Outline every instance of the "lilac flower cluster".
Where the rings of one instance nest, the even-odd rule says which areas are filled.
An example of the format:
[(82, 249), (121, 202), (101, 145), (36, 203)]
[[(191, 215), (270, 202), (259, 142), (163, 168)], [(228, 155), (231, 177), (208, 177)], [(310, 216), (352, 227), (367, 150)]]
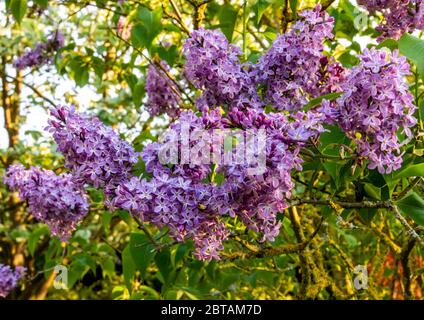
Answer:
[[(143, 159), (146, 164), (146, 172), (153, 174), (150, 180), (133, 177), (129, 181), (125, 181), (116, 188), (115, 196), (111, 202), (114, 207), (128, 210), (131, 214), (154, 224), (160, 228), (167, 227), (171, 236), (177, 241), (184, 241), (190, 238), (195, 242), (195, 255), (204, 260), (219, 259), (218, 251), (223, 249), (222, 241), (226, 239), (228, 234), (223, 223), (220, 218), (211, 207), (212, 186), (201, 182), (210, 172), (210, 165), (180, 164), (169, 166), (160, 163), (160, 154), (163, 144), (159, 143), (152, 143), (143, 150)], [(164, 143), (170, 143), (177, 148), (181, 147), (179, 140), (183, 130), (193, 133), (193, 130), (206, 129), (206, 125), (211, 121), (203, 121), (191, 112), (183, 112), (179, 120), (171, 125), (172, 133), (166, 136)]]
[(12, 290), (16, 288), (18, 284), (18, 283), (25, 274), (25, 268), (20, 266), (16, 267), (14, 271), (10, 266), (2, 264), (0, 264), (0, 297), (4, 298), (8, 296)]
[[(321, 84), (328, 68), (334, 68), (323, 54), (325, 39), (333, 37), (332, 30), (334, 21), (319, 5), (313, 10), (305, 11), (299, 14), (300, 18), (291, 28), (288, 32), (277, 37), (272, 46), (259, 60), (252, 73), (255, 78), (255, 82), (264, 86), (264, 97), (267, 103), (279, 110), (298, 110), (311, 99), (326, 93)], [(332, 83), (337, 82), (337, 77)]]
[(369, 169), (378, 168), (379, 173), (389, 173), (400, 168), (402, 163), (401, 144), (397, 134), (400, 128), (407, 138), (413, 138), (410, 128), (416, 124), (416, 120), (413, 116), (416, 108), (413, 104), (413, 97), (408, 91), (408, 87), (404, 80), (405, 76), (410, 74), (409, 67), (405, 57), (398, 56), (398, 52), (389, 53), (374, 48), (370, 50), (366, 49), (360, 57), (361, 61), (359, 65), (355, 67), (342, 85), (344, 93), (336, 102), (336, 107), (327, 102), (323, 103), (323, 111), (328, 117), (333, 119), (357, 144), (357, 150), (359, 154), (369, 159)]
[(228, 236), (224, 224), (214, 212), (209, 210), (206, 206), (211, 194), (211, 187), (205, 184), (193, 182), (182, 177), (169, 175), (164, 172), (155, 172), (151, 180), (141, 179), (134, 177), (130, 180), (122, 183), (116, 188), (116, 195), (112, 202), (115, 207), (127, 210), (133, 215), (147, 222), (151, 222), (160, 228), (167, 227), (170, 235), (177, 241), (184, 241), (191, 238), (194, 242), (196, 255), (203, 260), (219, 259), (218, 250), (223, 250), (222, 242)]
[(184, 67), (186, 77), (197, 87), (195, 88), (202, 90), (202, 94), (197, 102), (198, 110), (206, 110), (210, 107), (237, 107), (241, 109), (247, 107), (252, 108), (257, 108), (262, 105), (257, 94), (255, 86), (250, 75), (251, 67), (249, 64), (241, 64), (238, 57), (242, 53), (239, 47), (230, 44), (222, 32), (215, 30), (208, 30), (200, 29), (192, 32), (190, 37), (183, 46), (183, 53), (187, 60)]
[(65, 165), (69, 168), (76, 181), (82, 184), (89, 184), (95, 187), (105, 187), (105, 195), (113, 194), (113, 189), (121, 180), (129, 178), (132, 167), (138, 160), (138, 155), (134, 150), (129, 143), (121, 139), (117, 133), (103, 124), (98, 118), (91, 119), (86, 115), (78, 114), (73, 106), (58, 106), (51, 110), (52, 119), (49, 120), (48, 130), (53, 133), (53, 136), (58, 146), (58, 150), (65, 155)]
[[(181, 103), (181, 99), (177, 93), (179, 93), (178, 88), (172, 82), (161, 68), (153, 64), (151, 64), (148, 69), (145, 88), (148, 96), (147, 107), (149, 111), (152, 115), (167, 114), (171, 117), (174, 118), (178, 116), (180, 110), (178, 107)], [(159, 62), (163, 68), (168, 71), (171, 67), (164, 61)]]
[(214, 205), (221, 214), (228, 214), (233, 217), (237, 214), (246, 226), (256, 232), (262, 234), (262, 241), (273, 241), (278, 234), (281, 224), (277, 219), (277, 213), (283, 211), (287, 206), (286, 201), (291, 195), (291, 191), (294, 186), (291, 176), (291, 170), (301, 170), (302, 160), (299, 155), (300, 150), (311, 137), (315, 137), (325, 130), (321, 124), (323, 120), (323, 115), (319, 113), (307, 113), (299, 112), (290, 118), (282, 114), (266, 114), (261, 111), (250, 109), (245, 112), (234, 109), (228, 116), (232, 126), (248, 131), (262, 129), (266, 130), (266, 168), (264, 173), (255, 175), (248, 174), (248, 165), (244, 164), (227, 165), (220, 167), (219, 171), (224, 173), (225, 181), (218, 189), (218, 194), (227, 196), (213, 199), (216, 203)]
[(21, 199), (28, 201), (29, 209), (30, 214), (38, 220), (47, 224), (53, 235), (58, 236), (61, 240), (66, 241), (75, 229), (77, 225), (88, 213), (88, 198), (83, 188), (74, 182), (71, 175), (67, 174), (56, 175), (53, 171), (41, 169), (37, 167), (31, 167), (28, 171), (20, 164), (9, 167), (4, 181), (12, 189), (18, 191)]
[[(217, 109), (198, 117), (191, 112), (183, 112), (179, 120), (171, 125), (173, 134), (167, 135), (164, 141), (147, 145), (143, 152), (143, 159), (146, 164), (146, 171), (154, 175), (150, 180), (133, 178), (119, 186), (111, 203), (116, 207), (127, 210), (144, 221), (149, 221), (161, 228), (165, 226), (169, 228), (171, 236), (178, 241), (183, 241), (189, 238), (193, 239), (196, 249), (195, 254), (202, 260), (219, 259), (218, 251), (223, 249), (222, 242), (229, 235), (221, 219), (226, 216), (234, 217), (238, 216), (247, 227), (261, 234), (263, 240), (273, 240), (278, 234), (281, 224), (277, 220), (277, 213), (286, 208), (285, 198), (290, 197), (290, 192), (294, 185), (291, 179), (291, 170), (295, 169), (300, 170), (301, 159), (298, 154), (301, 146), (310, 138), (318, 134), (324, 130), (320, 123), (324, 119), (317, 117), (318, 113), (298, 113), (290, 119), (281, 114), (269, 114), (253, 109), (243, 111), (233, 108), (227, 119), (223, 119)], [(174, 145), (181, 151), (180, 133), (190, 132), (191, 140), (199, 129), (210, 130), (218, 128), (236, 128), (249, 130), (262, 129), (267, 130), (266, 143), (266, 169), (264, 174), (256, 175), (248, 175), (249, 165), (243, 163), (227, 164), (222, 160), (216, 170), (226, 176), (222, 185), (208, 184), (202, 181), (212, 173), (209, 164), (180, 164), (167, 166), (159, 162), (159, 155), (164, 144)], [(206, 137), (203, 142), (209, 146), (206, 152), (212, 152), (210, 141)], [(202, 138), (198, 137), (194, 139), (197, 145)]]
[(63, 46), (64, 42), (64, 37), (62, 33), (58, 30), (45, 42), (38, 42), (33, 49), (27, 52), (13, 62), (14, 67), (18, 69), (18, 70), (22, 70), (28, 67), (32, 67), (47, 64), (51, 62), (53, 54), (57, 51)]
[[(182, 112), (178, 120), (170, 125), (170, 131), (165, 136), (163, 142), (153, 143), (144, 148), (142, 158), (146, 165), (147, 172), (155, 172), (164, 171), (168, 174), (179, 176), (197, 182), (204, 180), (211, 172), (210, 164), (195, 163), (198, 155), (181, 154), (179, 159), (173, 159), (180, 161), (171, 168), (164, 167), (158, 157), (161, 149), (164, 144), (171, 145), (178, 150), (183, 150), (182, 144), (186, 144), (188, 148), (193, 149), (195, 142), (199, 148), (199, 153), (205, 151), (204, 148), (206, 145), (211, 143), (209, 134), (205, 137), (201, 134), (207, 129), (215, 129), (221, 127), (221, 115), (217, 109), (212, 112), (209, 119), (196, 116), (193, 112), (189, 111)], [(181, 141), (180, 137), (186, 137), (190, 141)]]
[[(154, 173), (151, 181), (135, 179), (117, 188), (113, 204), (117, 207), (128, 210), (134, 215), (138, 215), (142, 220), (152, 222), (161, 227), (166, 226), (170, 229), (170, 233), (178, 242), (190, 237), (194, 240), (196, 247), (196, 255), (201, 259), (219, 258), (218, 252), (222, 247), (222, 241), (227, 237), (227, 232), (220, 221), (221, 217), (237, 215), (249, 228), (263, 235), (262, 241), (273, 240), (278, 233), (281, 224), (277, 221), (277, 213), (286, 207), (285, 199), (290, 196), (290, 192), (294, 185), (291, 179), (291, 170), (295, 169), (300, 170), (301, 159), (298, 154), (301, 146), (310, 138), (317, 135), (324, 130), (322, 126), (323, 115), (318, 113), (298, 113), (289, 119), (281, 114), (269, 114), (253, 109), (243, 112), (234, 107), (226, 119), (222, 118), (218, 108), (199, 117), (190, 112), (184, 112), (178, 121), (171, 125), (172, 132), (161, 142), (148, 145), (143, 152), (147, 172)], [(159, 155), (165, 143), (181, 150), (180, 134), (190, 133), (190, 145), (193, 139), (201, 150), (208, 152), (214, 152), (210, 134), (206, 137), (196, 137), (196, 129), (210, 130), (217, 129), (242, 129), (246, 130), (265, 129), (267, 133), (266, 138), (266, 166), (264, 174), (248, 175), (249, 163), (240, 163), (228, 164), (224, 162), (225, 152), (222, 152), (216, 172), (225, 174), (225, 180), (221, 185), (207, 184), (203, 182), (212, 172), (209, 164), (198, 163), (165, 165), (159, 161)], [(205, 231), (208, 225), (219, 229)], [(199, 140), (205, 144), (199, 146)], [(204, 240), (198, 240), (200, 234)]]
[(375, 29), (383, 34), (377, 39), (380, 41), (389, 38), (399, 39), (403, 33), (415, 31), (415, 29), (424, 30), (424, 2), (421, 0), (359, 0), (358, 3), (367, 8), (367, 10), (373, 13), (377, 11), (382, 12), (384, 16), (384, 21)]

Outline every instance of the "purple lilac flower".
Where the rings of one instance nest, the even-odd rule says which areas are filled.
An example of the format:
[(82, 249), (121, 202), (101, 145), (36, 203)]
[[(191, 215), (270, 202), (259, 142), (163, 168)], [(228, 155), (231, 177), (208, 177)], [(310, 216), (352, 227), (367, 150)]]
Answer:
[(66, 174), (56, 175), (53, 171), (41, 169), (38, 167), (31, 167), (28, 171), (20, 164), (9, 167), (4, 181), (12, 189), (18, 191), (21, 199), (27, 201), (29, 206), (29, 213), (38, 220), (47, 224), (53, 235), (58, 236), (61, 240), (66, 241), (75, 229), (77, 225), (88, 213), (88, 198), (84, 190), (81, 185), (74, 183), (72, 175)]
[(363, 54), (359, 56), (361, 60), (360, 64), (352, 69), (346, 80), (342, 85), (344, 94), (337, 100), (335, 106), (324, 101), (322, 110), (340, 126), (357, 144), (357, 150), (359, 154), (369, 159), (369, 169), (378, 168), (379, 173), (389, 173), (400, 168), (402, 163), (402, 156), (400, 148), (407, 140), (401, 143), (397, 134), (399, 130), (408, 138), (413, 138), (410, 128), (416, 124), (416, 120), (413, 115), (416, 109), (413, 103), (413, 97), (408, 91), (408, 87), (404, 77), (410, 74), (409, 67), (405, 57), (399, 56), (397, 51), (391, 53), (373, 48), (371, 50), (365, 49)]
[(358, 3), (367, 8), (367, 10), (374, 14), (377, 11), (382, 13), (384, 17), (384, 21), (375, 29), (381, 33), (381, 35), (378, 39), (380, 42), (386, 38), (390, 38), (399, 39), (403, 33), (415, 31), (415, 29), (424, 30), (424, 2), (421, 0), (359, 0)]
[(138, 160), (138, 155), (131, 146), (131, 145), (120, 138), (119, 135), (110, 128), (105, 126), (98, 118), (91, 119), (89, 116), (77, 113), (74, 106), (58, 106), (51, 110), (52, 119), (49, 120), (48, 130), (53, 133), (53, 137), (58, 145), (58, 150), (64, 154), (66, 167), (71, 168), (71, 174), (75, 176), (75, 180), (83, 184), (89, 184), (95, 187), (105, 187), (105, 195), (113, 194), (113, 189), (121, 180), (129, 178), (132, 167)]
[[(140, 179), (132, 176), (130, 172), (131, 167), (136, 161), (136, 155), (130, 146), (119, 139), (118, 135), (104, 125), (97, 119), (90, 120), (85, 116), (77, 114), (74, 107), (58, 107), (52, 110), (53, 119), (49, 121), (49, 129), (53, 134), (59, 149), (65, 155), (66, 165), (71, 169), (76, 181), (102, 187), (104, 186), (106, 195), (110, 198), (108, 202), (113, 208), (121, 208), (140, 218), (144, 221), (153, 223), (160, 228), (167, 227), (170, 231), (170, 235), (180, 242), (189, 238), (194, 240), (196, 247), (196, 254), (203, 259), (209, 260), (213, 258), (218, 258), (217, 250), (222, 248), (222, 241), (228, 236), (219, 216), (207, 208), (207, 202), (211, 193), (211, 186), (200, 181), (211, 171), (209, 165), (192, 166), (188, 164), (176, 165), (172, 168), (159, 163), (159, 144), (148, 145), (143, 152), (143, 158), (146, 163), (146, 171), (153, 175), (152, 180)], [(210, 126), (216, 120), (212, 115), (204, 120), (197, 117), (191, 112), (186, 112), (181, 115), (180, 120), (172, 124), (172, 128), (177, 131), (181, 129), (181, 123), (186, 123), (192, 128)]]
[[(304, 11), (299, 14), (300, 18), (286, 33), (278, 36), (269, 50), (259, 60), (252, 73), (256, 82), (264, 87), (264, 97), (267, 103), (271, 104), (276, 110), (298, 110), (312, 98), (328, 93), (321, 85), (328, 69), (335, 69), (323, 54), (325, 39), (333, 37), (332, 31), (335, 20), (322, 10), (320, 4), (313, 10)], [(331, 83), (337, 84), (337, 79)]]
[(251, 66), (247, 64), (241, 64), (238, 57), (242, 53), (239, 47), (230, 44), (223, 33), (218, 30), (206, 30), (202, 29), (193, 31), (190, 37), (183, 46), (183, 53), (187, 60), (184, 66), (185, 74), (189, 81), (193, 83), (196, 88), (202, 90), (202, 94), (197, 102), (197, 106), (199, 110), (223, 106), (243, 108), (247, 107), (252, 108), (258, 108), (262, 105), (256, 92), (256, 88), (249, 74)]
[[(160, 68), (161, 67), (151, 64), (148, 69), (146, 80), (146, 91), (148, 96), (147, 107), (149, 111), (152, 115), (156, 115), (165, 113), (173, 118), (177, 117), (180, 111), (178, 107), (181, 103), (181, 99), (177, 93), (178, 89)], [(165, 61), (161, 61), (161, 66), (168, 71), (170, 67)]]
[(168, 134), (162, 143), (153, 143), (145, 147), (143, 151), (143, 159), (146, 165), (146, 172), (153, 174), (150, 180), (133, 177), (130, 181), (123, 182), (116, 188), (115, 196), (111, 202), (114, 207), (127, 210), (144, 221), (153, 223), (160, 228), (167, 227), (172, 237), (178, 241), (193, 240), (195, 245), (195, 255), (204, 260), (219, 259), (218, 251), (223, 249), (222, 243), (226, 238), (228, 234), (220, 217), (211, 206), (210, 201), (212, 197), (213, 186), (202, 181), (210, 172), (210, 164), (175, 164), (170, 166), (160, 163), (160, 152), (165, 143), (174, 144), (180, 149), (182, 131), (192, 132), (199, 129), (210, 129), (215, 116), (204, 119), (197, 117), (194, 113), (186, 111), (182, 113), (178, 121), (171, 124), (172, 133)]
[[(219, 258), (218, 252), (222, 249), (222, 241), (226, 239), (228, 233), (221, 220), (225, 216), (235, 217), (237, 215), (248, 228), (262, 234), (262, 240), (273, 240), (277, 236), (281, 225), (276, 214), (286, 208), (285, 199), (290, 197), (294, 184), (291, 179), (291, 170), (295, 169), (300, 170), (302, 160), (298, 155), (300, 148), (308, 139), (317, 135), (324, 130), (321, 124), (324, 115), (316, 112), (305, 113), (299, 112), (289, 118), (281, 114), (266, 114), (262, 111), (252, 109), (241, 111), (234, 107), (229, 114), (227, 119), (223, 119), (219, 110), (215, 109), (198, 116), (191, 112), (183, 112), (179, 120), (171, 125), (173, 134), (167, 135), (163, 141), (151, 144), (145, 147), (143, 154), (147, 172), (154, 174), (150, 180), (134, 178), (119, 185), (112, 201), (114, 207), (129, 210), (132, 214), (161, 228), (166, 226), (170, 231), (171, 236), (178, 241), (184, 241), (189, 238), (193, 239), (196, 248), (195, 254), (201, 259)], [(175, 164), (169, 167), (159, 161), (159, 154), (164, 144), (175, 144), (180, 149), (182, 141), (174, 135), (185, 131), (191, 133), (198, 129), (210, 130), (217, 129), (267, 129), (266, 151), (267, 155), (266, 172), (262, 175), (247, 175), (249, 166), (245, 164), (227, 164), (221, 160), (217, 170), (225, 175), (225, 180), (221, 185), (209, 184), (202, 182), (211, 172), (210, 164)]]
[(248, 165), (223, 165), (218, 169), (225, 174), (225, 182), (215, 190), (212, 200), (213, 206), (222, 214), (237, 215), (246, 226), (256, 232), (262, 234), (262, 241), (273, 241), (278, 234), (281, 224), (277, 219), (277, 213), (282, 211), (287, 207), (286, 199), (290, 197), (294, 184), (291, 178), (291, 170), (301, 170), (302, 160), (299, 155), (300, 149), (310, 137), (315, 137), (325, 130), (322, 126), (324, 115), (316, 112), (299, 112), (295, 115), (288, 117), (282, 114), (266, 114), (262, 111), (251, 109), (245, 112), (234, 109), (228, 116), (231, 126), (246, 130), (259, 129), (266, 129), (266, 169), (264, 173), (256, 175), (247, 174)]
[(170, 176), (165, 173), (155, 172), (150, 180), (133, 177), (128, 181), (123, 182), (115, 189), (115, 196), (112, 201), (114, 207), (126, 210), (143, 221), (152, 223), (160, 228), (167, 227), (171, 237), (180, 242), (193, 239), (195, 246), (195, 254), (203, 260), (219, 259), (218, 251), (223, 249), (222, 243), (226, 238), (228, 234), (219, 216), (205, 206), (211, 194), (211, 186), (201, 183), (196, 183), (178, 176)]
[(4, 298), (8, 296), (12, 290), (13, 290), (17, 287), (18, 283), (25, 274), (26, 270), (24, 267), (19, 266), (14, 269), (16, 270), (12, 270), (10, 266), (2, 264), (0, 264), (0, 297)]
[[(211, 143), (210, 139), (211, 135), (202, 135), (207, 129), (210, 134), (212, 129), (221, 128), (221, 115), (217, 109), (209, 113), (208, 117), (199, 117), (191, 111), (186, 111), (182, 112), (178, 120), (170, 125), (170, 131), (165, 136), (162, 142), (152, 143), (144, 148), (142, 158), (146, 165), (146, 170), (150, 172), (158, 171), (163, 172), (169, 175), (173, 174), (179, 176), (198, 182), (206, 178), (211, 172), (210, 163), (204, 164), (196, 163), (197, 159), (200, 159), (201, 153), (190, 155), (191, 154), (180, 155), (178, 163), (171, 168), (164, 166), (159, 160), (158, 154), (164, 144), (170, 145), (174, 145), (177, 150), (188, 150), (189, 146), (192, 151), (195, 145), (201, 146), (201, 143), (207, 144)], [(190, 139), (190, 144), (187, 143), (186, 149), (182, 145), (182, 136)], [(201, 152), (205, 151), (204, 148), (199, 148)]]
[(30, 67), (38, 66), (50, 63), (52, 59), (53, 54), (59, 50), (63, 46), (64, 42), (64, 37), (62, 33), (58, 30), (45, 42), (38, 42), (33, 49), (27, 52), (13, 62), (14, 67), (20, 70)]

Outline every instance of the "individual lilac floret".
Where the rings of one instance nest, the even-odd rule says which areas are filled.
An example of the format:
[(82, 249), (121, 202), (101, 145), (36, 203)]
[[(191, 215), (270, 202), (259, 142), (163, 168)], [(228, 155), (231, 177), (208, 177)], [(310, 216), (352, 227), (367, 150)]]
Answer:
[(45, 42), (38, 42), (33, 49), (27, 52), (13, 62), (14, 67), (20, 70), (22, 70), (28, 67), (40, 66), (51, 62), (54, 54), (56, 52), (63, 46), (64, 42), (64, 37), (62, 33), (58, 30)]
[(4, 298), (8, 296), (12, 290), (14, 290), (17, 286), (19, 282), (25, 274), (26, 270), (24, 267), (19, 266), (14, 269), (16, 270), (12, 270), (10, 266), (2, 264), (0, 264), (0, 297)]
[(113, 187), (123, 179), (128, 179), (133, 165), (138, 162), (138, 155), (131, 146), (130, 144), (120, 138), (118, 134), (110, 128), (106, 126), (97, 118), (91, 118), (86, 115), (77, 113), (74, 106), (58, 106), (51, 111), (52, 118), (48, 121), (49, 125), (47, 129), (51, 132), (58, 146), (58, 150), (64, 155), (66, 167), (70, 168), (72, 173), (77, 181), (83, 184), (89, 184), (95, 187), (106, 187), (106, 195), (113, 192)]
[[(333, 106), (324, 101), (322, 110), (340, 126), (347, 134), (351, 138), (356, 141), (358, 154), (369, 159), (369, 169), (378, 168), (379, 173), (389, 173), (400, 168), (402, 163), (402, 155), (399, 148), (413, 136), (410, 128), (416, 124), (416, 120), (413, 115), (416, 109), (413, 103), (413, 97), (408, 91), (408, 86), (404, 77), (410, 74), (409, 67), (405, 57), (399, 56), (397, 51), (391, 53), (373, 48), (370, 50), (366, 49), (359, 57), (361, 61), (359, 65), (355, 67), (342, 85), (344, 93)], [(398, 136), (399, 128), (408, 139), (400, 143)]]
[(209, 107), (232, 107), (245, 108), (243, 107), (258, 108), (262, 105), (256, 92), (256, 87), (249, 74), (250, 66), (241, 64), (238, 57), (242, 53), (239, 47), (230, 44), (223, 33), (218, 30), (205, 30), (201, 28), (192, 32), (190, 37), (183, 46), (183, 53), (187, 60), (184, 66), (185, 74), (189, 81), (193, 83), (196, 88), (202, 90), (202, 95), (197, 102), (198, 109), (203, 110)]
[(389, 38), (399, 39), (405, 32), (412, 32), (416, 29), (420, 30), (424, 30), (424, 2), (421, 0), (359, 0), (357, 3), (367, 8), (367, 10), (374, 14), (377, 11), (382, 13), (384, 17), (384, 21), (375, 29), (381, 33), (381, 36), (377, 39), (380, 41)]
[[(325, 94), (329, 87), (325, 85), (328, 72), (334, 72), (334, 68), (323, 54), (325, 39), (333, 37), (332, 31), (334, 23), (334, 18), (330, 17), (325, 11), (321, 11), (321, 7), (319, 4), (315, 9), (301, 12), (297, 21), (286, 33), (278, 36), (271, 47), (259, 60), (252, 73), (257, 83), (264, 87), (264, 97), (267, 103), (271, 104), (276, 110), (298, 110), (312, 98)], [(333, 84), (337, 82), (337, 78), (333, 80)]]
[[(173, 118), (177, 117), (180, 111), (178, 107), (181, 103), (181, 99), (177, 93), (179, 93), (178, 89), (159, 66), (151, 64), (148, 69), (146, 80), (146, 86), (145, 88), (148, 96), (147, 107), (149, 111), (152, 115), (167, 114)], [(169, 71), (170, 67), (165, 61), (160, 61), (161, 65), (165, 70)]]
[(84, 190), (81, 185), (74, 183), (72, 175), (66, 174), (56, 175), (53, 171), (41, 169), (37, 167), (32, 167), (27, 171), (21, 164), (9, 166), (4, 182), (12, 189), (18, 191), (20, 198), (28, 202), (29, 208), (29, 213), (39, 221), (46, 223), (49, 227), (53, 235), (58, 236), (61, 240), (66, 241), (79, 223), (88, 214), (88, 198)]

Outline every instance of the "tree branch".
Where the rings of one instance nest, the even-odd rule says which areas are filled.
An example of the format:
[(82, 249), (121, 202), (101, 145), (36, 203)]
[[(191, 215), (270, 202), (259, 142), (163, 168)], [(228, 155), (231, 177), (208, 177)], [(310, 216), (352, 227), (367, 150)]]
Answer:
[[(163, 64), (159, 63), (153, 59), (150, 58), (143, 53), (143, 51), (133, 46), (130, 42), (126, 40), (109, 28), (109, 31), (116, 37), (131, 47), (141, 55), (151, 64), (156, 67), (161, 69), (161, 70), (166, 76), (178, 89), (178, 90), (172, 86), (169, 87), (182, 99), (181, 94), (181, 93), (185, 93), (184, 94), (189, 101), (193, 104), (194, 104), (194, 102), (190, 96), (186, 93), (180, 85), (169, 73), (162, 65)], [(180, 92), (178, 92), (179, 89)]]
[[(22, 80), (22, 84), (32, 90), (36, 95), (44, 100), (54, 107), (56, 107), (56, 104), (49, 98), (45, 96), (35, 87), (34, 86), (23, 81)], [(8, 78), (12, 79), (16, 81), (17, 80), (15, 77), (7, 75), (7, 79)]]
[(238, 241), (246, 248), (251, 251), (247, 253), (241, 253), (239, 252), (227, 255), (226, 255), (224, 260), (231, 261), (240, 259), (263, 258), (271, 257), (281, 255), (283, 254), (296, 253), (303, 251), (311, 242), (315, 237), (319, 231), (322, 225), (324, 219), (321, 218), (316, 228), (312, 234), (306, 239), (298, 243), (294, 244), (287, 244), (277, 247), (258, 248), (249, 243), (241, 239), (236, 237), (235, 240), (242, 240), (242, 242)]
[(295, 199), (289, 203), (289, 206), (294, 206), (302, 204), (306, 204), (325, 205), (331, 206), (335, 204), (345, 208), (391, 208), (392, 204), (390, 201), (372, 201), (354, 202), (350, 202), (334, 200), (325, 200), (305, 199)]
[(421, 181), (422, 177), (416, 177), (410, 184), (395, 197), (395, 199), (401, 199), (405, 196)]
[(415, 239), (420, 246), (424, 248), (424, 241), (414, 229), (409, 224), (406, 219), (402, 216), (398, 208), (395, 204), (391, 204), (390, 208), (394, 214), (395, 216), (406, 229), (408, 233), (411, 237)]

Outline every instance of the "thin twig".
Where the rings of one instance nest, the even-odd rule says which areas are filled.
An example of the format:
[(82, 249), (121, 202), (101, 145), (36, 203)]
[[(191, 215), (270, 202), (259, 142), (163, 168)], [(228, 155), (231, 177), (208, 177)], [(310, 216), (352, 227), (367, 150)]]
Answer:
[(237, 237), (236, 240), (242, 240), (240, 243), (251, 252), (248, 253), (235, 253), (225, 256), (224, 260), (232, 261), (240, 259), (261, 258), (271, 257), (276, 256), (283, 254), (296, 253), (303, 251), (311, 242), (315, 237), (319, 231), (322, 225), (323, 219), (322, 217), (316, 228), (312, 234), (308, 238), (301, 242), (294, 244), (287, 244), (277, 247), (269, 247), (262, 249), (258, 248), (247, 242)]
[(253, 30), (251, 26), (247, 24), (247, 29), (249, 32), (255, 39), (259, 44), (260, 46), (263, 50), (267, 50), (268, 49), (266, 45), (264, 44), (262, 39), (256, 34), (255, 30)]
[(139, 227), (139, 229), (143, 231), (149, 239), (151, 243), (152, 243), (155, 248), (155, 249), (160, 248), (160, 245), (145, 226), (143, 222), (139, 219), (137, 217), (133, 216), (133, 218), (136, 222)]
[(194, 104), (194, 102), (190, 96), (186, 93), (180, 85), (169, 73), (162, 65), (161, 63), (158, 63), (144, 54), (143, 51), (134, 46), (129, 42), (116, 33), (111, 29), (109, 27), (109, 30), (113, 35), (119, 39), (124, 42), (135, 50), (141, 55), (151, 64), (161, 69), (161, 70), (169, 79), (180, 91), (179, 93), (173, 86), (170, 86), (173, 91), (179, 96), (181, 97), (181, 93), (185, 93), (184, 94), (189, 101), (193, 104)]
[(416, 177), (410, 184), (395, 197), (395, 199), (401, 199), (405, 196), (421, 181), (422, 177)]
[(391, 209), (395, 216), (400, 222), (407, 230), (408, 234), (413, 238), (424, 248), (424, 241), (419, 235), (412, 227), (402, 215), (399, 210), (397, 206), (395, 204), (391, 203), (390, 209)]
[(335, 204), (345, 208), (391, 208), (392, 204), (390, 201), (372, 201), (354, 202), (350, 202), (334, 200), (325, 200), (303, 199), (295, 199), (289, 203), (289, 206), (295, 206), (301, 204), (327, 205), (331, 206)]
[[(54, 107), (58, 106), (50, 99), (42, 94), (37, 88), (32, 85), (25, 82), (22, 82), (24, 86), (25, 86), (32, 90), (36, 95), (44, 100)], [(16, 80), (16, 78), (12, 76), (7, 75), (6, 77), (11, 79)]]
[(172, 7), (175, 12), (175, 16), (170, 16), (172, 17), (179, 23), (184, 32), (190, 35), (190, 31), (185, 25), (183, 21), (182, 16), (174, 0), (169, 0), (170, 3)]

